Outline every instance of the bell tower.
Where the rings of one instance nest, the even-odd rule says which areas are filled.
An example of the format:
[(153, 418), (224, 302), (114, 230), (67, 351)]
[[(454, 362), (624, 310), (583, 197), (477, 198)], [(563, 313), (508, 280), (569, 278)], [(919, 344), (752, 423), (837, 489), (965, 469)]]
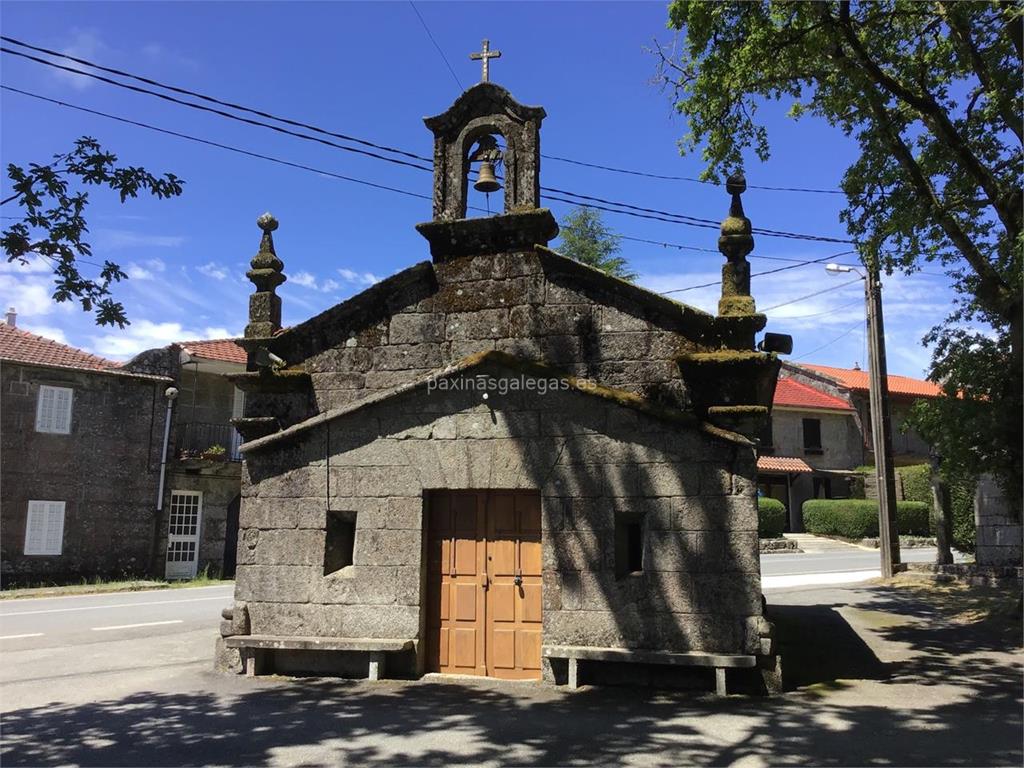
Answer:
[[(489, 60), (501, 56), (499, 51), (491, 51), (485, 39), (482, 53), (472, 55), (483, 62), (482, 81), (463, 92), (446, 112), (423, 120), (434, 136), (433, 221), (417, 225), (417, 230), (429, 241), (434, 261), (464, 255), (494, 253), (532, 248), (535, 244), (545, 245), (558, 234), (557, 223), (549, 211), (540, 207), (540, 126), (547, 112), (541, 107), (525, 106), (516, 101), (506, 89), (489, 81)], [(480, 164), (475, 189), (488, 192), (495, 191), (504, 183), (504, 211), (499, 215), (467, 218), (468, 188), (473, 164)], [(494, 172), (497, 165), (503, 166), (503, 179), (499, 180)], [(504, 141), (504, 149), (498, 148), (498, 136)]]

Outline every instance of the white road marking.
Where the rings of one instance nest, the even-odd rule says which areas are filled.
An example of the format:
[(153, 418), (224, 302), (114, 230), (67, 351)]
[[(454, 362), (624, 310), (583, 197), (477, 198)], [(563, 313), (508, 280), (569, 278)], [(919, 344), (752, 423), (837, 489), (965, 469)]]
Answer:
[(0, 613), (0, 618), (4, 618), (16, 616), (92, 610), (101, 610), (115, 608), (129, 608), (138, 606), (186, 603), (217, 600), (230, 602), (232, 595), (197, 598), (182, 600), (174, 600), (139, 602), (97, 606), (91, 606), (41, 610)]
[(83, 594), (67, 593), (42, 595), (34, 597), (22, 597), (12, 594), (1, 599), (5, 602), (12, 601), (19, 603), (27, 603), (39, 600), (50, 600), (112, 597), (121, 594), (144, 595), (156, 593), (163, 594), (169, 594), (214, 589), (234, 589), (234, 582), (228, 581), (221, 584), (199, 587), (182, 587), (171, 590), (167, 587), (150, 589), (90, 592)]
[(880, 577), (880, 570), (864, 570), (862, 571), (826, 572), (795, 574), (762, 577), (761, 584), (763, 589), (813, 585), (827, 585), (860, 582)]
[(183, 620), (169, 620), (165, 621), (161, 621), (112, 626), (98, 627), (91, 628), (92, 631), (106, 631), (163, 625), (183, 623)]
[(21, 634), (6, 636), (0, 636), (0, 640), (8, 640), (15, 639), (36, 637), (43, 636), (44, 633), (29, 633), (25, 634)]

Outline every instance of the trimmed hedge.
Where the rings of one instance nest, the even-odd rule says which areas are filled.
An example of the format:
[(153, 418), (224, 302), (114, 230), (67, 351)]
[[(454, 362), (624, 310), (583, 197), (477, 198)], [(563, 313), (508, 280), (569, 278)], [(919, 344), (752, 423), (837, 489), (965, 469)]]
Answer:
[[(805, 529), (810, 533), (839, 536), (852, 539), (875, 537), (879, 536), (878, 515), (878, 505), (876, 500), (847, 499), (835, 500), (814, 499), (806, 501), (802, 506)], [(929, 535), (930, 506), (920, 502), (897, 502), (897, 528), (900, 535)]]
[(764, 498), (758, 497), (758, 532), (759, 538), (768, 539), (781, 537), (785, 528), (786, 518), (786, 509), (782, 502), (773, 498)]

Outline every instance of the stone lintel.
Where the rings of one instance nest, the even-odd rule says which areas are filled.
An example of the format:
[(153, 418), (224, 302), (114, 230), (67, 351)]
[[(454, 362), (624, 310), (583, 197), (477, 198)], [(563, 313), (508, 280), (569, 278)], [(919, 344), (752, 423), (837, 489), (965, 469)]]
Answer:
[(246, 392), (275, 393), (287, 393), (310, 390), (311, 384), (311, 377), (306, 371), (291, 369), (278, 370), (263, 369), (259, 370), (226, 375), (229, 381), (240, 389)]
[(494, 254), (516, 251), (533, 250), (535, 245), (545, 245), (559, 234), (558, 224), (548, 209), (534, 209), (526, 211), (479, 218), (460, 219), (451, 221), (437, 220), (416, 225), (417, 231), (428, 241), (434, 262), (438, 263), (463, 256)]

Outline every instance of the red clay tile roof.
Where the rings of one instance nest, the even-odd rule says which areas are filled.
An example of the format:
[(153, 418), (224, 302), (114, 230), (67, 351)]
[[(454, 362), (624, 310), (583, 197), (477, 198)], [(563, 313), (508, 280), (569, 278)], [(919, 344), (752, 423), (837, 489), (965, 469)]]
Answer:
[(851, 405), (841, 399), (794, 380), (785, 378), (779, 378), (773, 401), (774, 406), (852, 411)]
[(763, 456), (757, 458), (757, 470), (763, 472), (807, 473), (814, 471), (803, 459), (777, 456)]
[[(852, 390), (867, 392), (869, 388), (869, 375), (867, 371), (808, 364), (800, 364), (805, 368), (834, 379), (842, 386)], [(920, 397), (937, 397), (941, 395), (941, 389), (935, 383), (904, 376), (888, 375), (888, 386), (890, 394)]]
[(0, 322), (0, 359), (39, 365), (92, 370), (117, 370), (120, 364), (35, 334), (11, 326)]
[(247, 360), (246, 351), (233, 339), (218, 339), (216, 340), (206, 340), (177, 342), (192, 356), (206, 359), (245, 364)]

